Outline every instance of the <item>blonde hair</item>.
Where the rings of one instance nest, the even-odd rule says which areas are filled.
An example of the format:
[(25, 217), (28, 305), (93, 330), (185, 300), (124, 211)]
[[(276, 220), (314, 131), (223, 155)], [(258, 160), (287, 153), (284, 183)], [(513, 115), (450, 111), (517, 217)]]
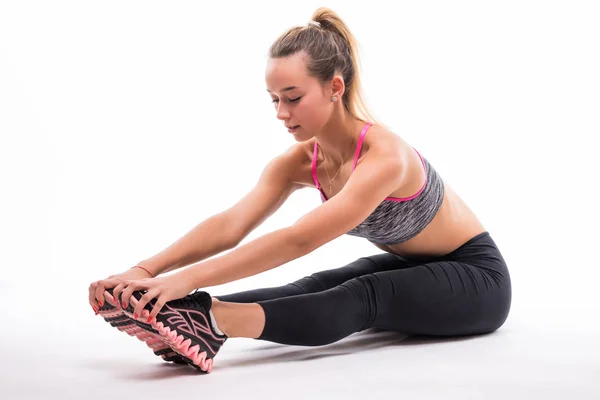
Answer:
[(357, 42), (347, 26), (337, 14), (329, 8), (321, 7), (314, 12), (310, 23), (306, 26), (299, 26), (291, 28), (276, 39), (269, 49), (269, 58), (276, 58), (287, 57), (303, 50), (308, 55), (307, 66), (309, 75), (314, 77), (324, 83), (332, 79), (335, 73), (339, 71), (343, 77), (346, 89), (342, 98), (345, 109), (355, 118), (374, 123), (378, 123), (363, 98), (359, 72), (360, 67)]

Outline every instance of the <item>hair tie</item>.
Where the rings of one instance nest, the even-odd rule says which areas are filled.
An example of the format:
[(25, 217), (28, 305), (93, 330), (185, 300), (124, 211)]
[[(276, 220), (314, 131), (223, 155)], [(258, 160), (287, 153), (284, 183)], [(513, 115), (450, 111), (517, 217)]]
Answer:
[(317, 26), (315, 27), (321, 28), (321, 23), (313, 20), (312, 20), (308, 22), (307, 26), (312, 25)]

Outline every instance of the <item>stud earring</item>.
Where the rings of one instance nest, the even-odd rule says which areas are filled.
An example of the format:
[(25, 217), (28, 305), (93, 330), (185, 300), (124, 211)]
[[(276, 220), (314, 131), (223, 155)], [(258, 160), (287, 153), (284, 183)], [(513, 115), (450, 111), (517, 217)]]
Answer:
[(337, 96), (332, 96), (331, 100), (334, 102), (338, 101), (337, 100)]

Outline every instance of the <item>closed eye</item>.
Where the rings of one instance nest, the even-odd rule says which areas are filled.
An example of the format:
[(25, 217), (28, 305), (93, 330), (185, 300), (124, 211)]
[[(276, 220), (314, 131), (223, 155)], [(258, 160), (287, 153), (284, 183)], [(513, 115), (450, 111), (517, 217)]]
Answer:
[[(295, 99), (290, 99), (289, 102), (295, 103), (299, 101), (300, 100), (302, 96), (299, 97)], [(273, 103), (276, 103), (280, 101), (277, 99), (272, 100)]]

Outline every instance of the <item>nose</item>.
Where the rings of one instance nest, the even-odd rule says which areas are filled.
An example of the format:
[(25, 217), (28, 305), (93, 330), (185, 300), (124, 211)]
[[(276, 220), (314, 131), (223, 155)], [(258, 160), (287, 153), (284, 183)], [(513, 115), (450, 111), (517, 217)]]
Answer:
[(286, 106), (280, 102), (277, 105), (277, 118), (281, 120), (286, 120), (290, 118), (290, 114)]

